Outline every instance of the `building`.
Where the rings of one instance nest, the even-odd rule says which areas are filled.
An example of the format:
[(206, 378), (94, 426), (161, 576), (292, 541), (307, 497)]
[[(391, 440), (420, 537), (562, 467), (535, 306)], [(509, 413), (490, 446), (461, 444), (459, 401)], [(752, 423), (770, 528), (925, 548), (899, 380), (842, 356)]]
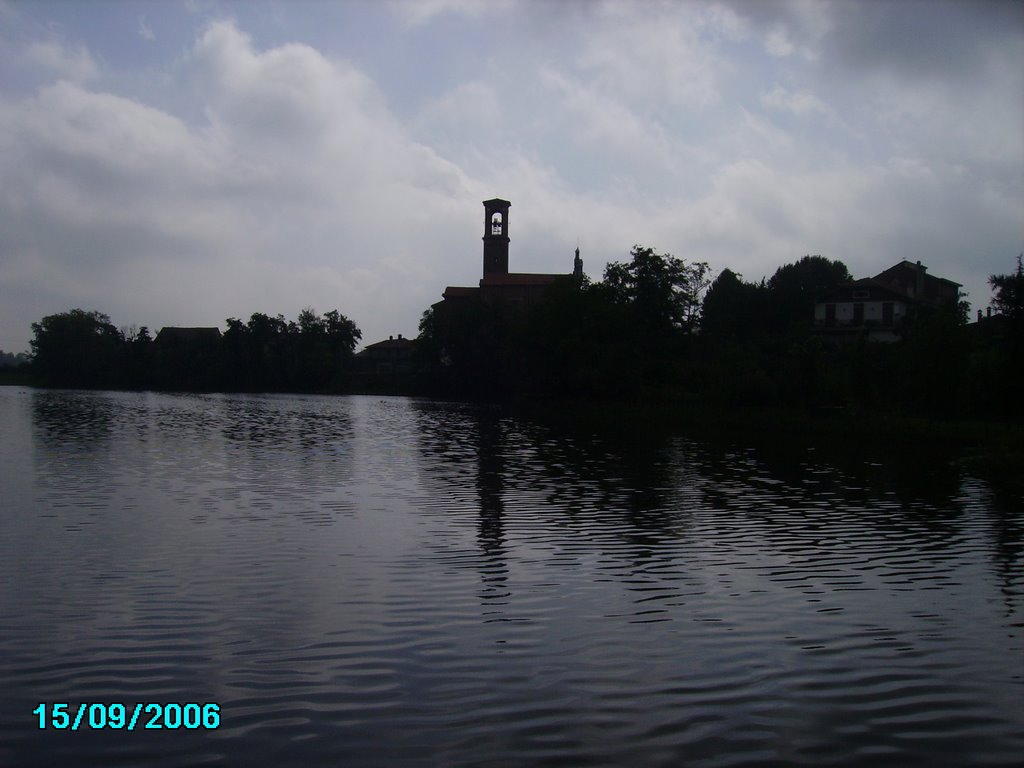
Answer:
[(873, 277), (854, 281), (838, 287), (816, 300), (814, 312), (814, 328), (819, 334), (837, 337), (864, 336), (879, 341), (897, 341), (904, 335), (911, 316), (921, 309), (956, 308), (959, 298), (960, 284), (927, 274), (927, 268), (918, 261), (914, 263), (905, 260)]
[(387, 339), (367, 346), (354, 357), (355, 369), (360, 372), (378, 374), (394, 373), (405, 374), (412, 372), (415, 347), (415, 342), (398, 334), (397, 338), (391, 336)]
[(483, 244), (483, 275), (476, 287), (447, 286), (443, 294), (444, 305), (477, 300), (489, 303), (502, 303), (512, 306), (528, 306), (538, 300), (549, 286), (560, 280), (583, 278), (583, 263), (577, 247), (575, 254), (573, 273), (567, 274), (509, 273), (509, 201), (496, 198), (482, 202), (485, 210)]
[(220, 342), (222, 335), (218, 327), (178, 327), (168, 326), (162, 328), (158, 333), (155, 340), (159, 345), (174, 346), (213, 346)]
[(222, 333), (217, 327), (177, 327), (167, 326), (158, 331), (153, 343), (153, 368), (155, 379), (163, 389), (181, 391), (215, 391), (223, 387)]

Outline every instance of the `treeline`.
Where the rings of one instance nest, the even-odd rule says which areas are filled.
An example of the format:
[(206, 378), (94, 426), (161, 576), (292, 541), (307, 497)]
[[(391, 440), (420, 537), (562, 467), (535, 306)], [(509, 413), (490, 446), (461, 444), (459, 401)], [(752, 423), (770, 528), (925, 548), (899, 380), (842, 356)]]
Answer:
[(704, 300), (699, 362), (691, 368), (696, 379), (703, 382), (703, 397), (729, 405), (841, 407), (855, 413), (899, 412), (934, 417), (1021, 421), (1017, 384), (1024, 373), (1022, 339), (1021, 285), (1024, 280), (1019, 259), (1016, 274), (990, 276), (996, 315), (977, 323), (968, 324), (969, 305), (962, 299), (941, 307), (913, 305), (900, 330), (901, 339), (892, 343), (877, 342), (864, 335), (836, 340), (815, 333), (812, 324), (814, 301), (851, 278), (843, 263), (812, 256), (779, 268), (771, 279), (751, 284), (725, 269), (711, 285)]
[[(903, 323), (900, 341), (882, 344), (865, 336), (836, 341), (813, 333), (814, 301), (851, 278), (844, 263), (812, 255), (778, 268), (770, 278), (750, 283), (727, 268), (712, 281), (707, 263), (694, 263), (636, 245), (627, 261), (608, 263), (599, 282), (566, 276), (533, 302), (468, 299), (442, 302), (423, 314), (412, 360), (402, 359), (400, 379), (385, 376), (389, 391), (462, 399), (542, 398), (671, 403), (693, 408), (729, 409), (771, 407), (902, 413), (1021, 421), (1017, 383), (1024, 379), (1024, 273), (1019, 258), (1015, 273), (990, 277), (996, 316), (968, 325), (965, 302), (943, 308), (918, 307)], [(321, 316), (308, 308), (294, 321), (255, 312), (247, 322), (229, 317), (226, 329), (165, 328), (155, 340), (146, 327), (119, 331), (105, 314), (74, 309), (33, 323), (31, 378), (37, 384), (63, 387), (224, 391), (345, 392), (382, 384), (372, 356), (360, 368), (353, 353), (361, 334), (356, 324), (335, 310)]]
[(168, 328), (154, 339), (146, 326), (122, 330), (112, 324), (109, 317), (101, 312), (76, 309), (45, 317), (33, 326), (31, 371), (37, 384), (54, 387), (204, 391), (254, 391), (323, 392), (344, 390), (354, 349), (362, 334), (354, 323), (334, 309), (321, 316), (311, 309), (302, 310), (296, 322), (255, 312), (246, 323), (229, 317), (226, 332), (210, 328)]
[(525, 309), (475, 300), (437, 305), (422, 316), (418, 351), (425, 385), (432, 394), (477, 398), (539, 397), (658, 401), (713, 408), (762, 407), (896, 411), (948, 417), (1020, 418), (1015, 383), (1022, 379), (1019, 298), (1013, 303), (1013, 275), (992, 276), (999, 322), (967, 326), (966, 303), (944, 308), (919, 308), (905, 323), (903, 340), (885, 344), (862, 337), (839, 343), (813, 333), (813, 309), (816, 297), (852, 279), (844, 263), (810, 255), (778, 269), (770, 279), (749, 283), (728, 269), (709, 283), (707, 267), (636, 246), (629, 262), (608, 264), (601, 282), (566, 280), (551, 287), (540, 301)]
[(24, 353), (10, 353), (0, 350), (0, 369), (18, 368), (29, 363), (29, 357)]

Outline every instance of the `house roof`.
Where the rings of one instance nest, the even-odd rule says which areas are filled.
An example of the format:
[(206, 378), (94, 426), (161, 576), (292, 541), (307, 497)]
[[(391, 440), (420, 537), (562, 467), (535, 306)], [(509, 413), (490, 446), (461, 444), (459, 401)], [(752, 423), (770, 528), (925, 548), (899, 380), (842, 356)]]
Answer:
[[(873, 278), (862, 278), (839, 286), (824, 294), (815, 303), (833, 303), (837, 301), (875, 300), (907, 302), (911, 300), (907, 296), (892, 289)], [(856, 291), (868, 291), (868, 297), (856, 297), (852, 294)]]
[(523, 273), (509, 273), (507, 274), (493, 275), (482, 278), (480, 282), (480, 287), (505, 286), (544, 286), (549, 285), (562, 278), (569, 277), (569, 275), (555, 274)]
[[(879, 273), (873, 277), (853, 281), (836, 287), (817, 299), (817, 303), (840, 301), (871, 300), (901, 301), (912, 303), (940, 304), (955, 300), (960, 284), (953, 281), (927, 274), (927, 267), (918, 262), (903, 261)], [(869, 297), (852, 297), (853, 290), (869, 290)]]
[(940, 304), (957, 301), (960, 284), (950, 280), (927, 274), (927, 267), (918, 262), (914, 263), (904, 260), (899, 263), (877, 274), (875, 280), (915, 300), (931, 304)]
[(414, 345), (414, 340), (400, 337), (398, 338), (392, 338), (367, 345), (363, 351), (372, 350), (399, 349), (406, 349)]
[(371, 359), (379, 357), (383, 353), (390, 353), (385, 356), (393, 357), (412, 353), (415, 343), (413, 339), (394, 337), (368, 345), (354, 356), (363, 360)]
[[(884, 275), (891, 273), (898, 270), (906, 270), (926, 272), (927, 267), (918, 262), (912, 262), (904, 258), (900, 263), (891, 267), (876, 275), (876, 278), (880, 278)], [(963, 284), (933, 275), (926, 274), (926, 279), (928, 279), (959, 287)]]
[(207, 342), (216, 341), (221, 338), (221, 332), (219, 328), (213, 327), (163, 327), (157, 334), (155, 341), (160, 342), (194, 342), (198, 341)]
[(477, 294), (480, 288), (474, 287), (448, 286), (445, 290), (442, 295), (444, 299), (467, 298), (471, 298)]

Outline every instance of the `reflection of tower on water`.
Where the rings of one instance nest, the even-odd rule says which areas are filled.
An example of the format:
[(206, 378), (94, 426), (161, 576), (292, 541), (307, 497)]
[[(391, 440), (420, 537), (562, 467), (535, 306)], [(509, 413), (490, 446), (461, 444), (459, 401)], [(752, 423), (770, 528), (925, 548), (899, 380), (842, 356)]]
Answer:
[(501, 426), (497, 414), (483, 412), (478, 417), (477, 485), (479, 496), (479, 514), (478, 539), (480, 546), (480, 570), (483, 586), (481, 597), (488, 604), (501, 605), (509, 595), (504, 529), (503, 484), (504, 458), (503, 460)]

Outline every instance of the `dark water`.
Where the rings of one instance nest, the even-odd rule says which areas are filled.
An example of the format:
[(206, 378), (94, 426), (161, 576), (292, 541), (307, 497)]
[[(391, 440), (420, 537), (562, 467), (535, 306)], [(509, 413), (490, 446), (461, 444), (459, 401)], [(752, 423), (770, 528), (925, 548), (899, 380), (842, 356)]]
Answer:
[[(792, 449), (782, 458), (736, 444), (712, 446), (648, 429), (607, 432), (547, 425), (485, 408), (380, 398), (261, 397), (49, 392), (0, 387), (0, 765), (468, 766), (573, 765), (671, 766), (838, 765), (944, 766), (1017, 764), (1024, 753), (1024, 517), (1018, 497), (1006, 496), (945, 460), (913, 464), (864, 458), (837, 465), (819, 450)], [(42, 703), (217, 702), (222, 720), (217, 730), (41, 730), (33, 710)]]

